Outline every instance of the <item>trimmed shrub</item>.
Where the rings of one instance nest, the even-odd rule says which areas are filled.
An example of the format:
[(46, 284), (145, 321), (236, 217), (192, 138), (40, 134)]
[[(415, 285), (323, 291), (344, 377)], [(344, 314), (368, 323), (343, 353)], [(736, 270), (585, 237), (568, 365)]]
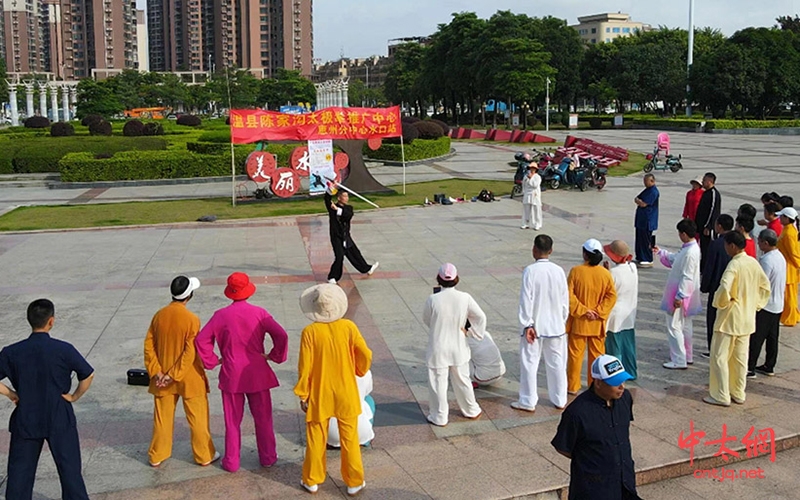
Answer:
[(50, 126), (50, 121), (47, 117), (39, 116), (32, 116), (27, 118), (24, 123), (24, 127), (29, 128), (35, 128), (39, 129), (42, 128), (46, 128)]
[(156, 122), (149, 122), (144, 124), (143, 135), (148, 136), (153, 136), (164, 135), (164, 131), (163, 127), (160, 123)]
[[(96, 159), (92, 153), (72, 153), (64, 157), (59, 163), (62, 182), (84, 182), (153, 179), (165, 179), (220, 176), (226, 176), (231, 174), (231, 163), (229, 155), (201, 155), (186, 151), (166, 151), (120, 152), (108, 159)], [(243, 159), (237, 163), (237, 173), (244, 173)]]
[(205, 132), (198, 137), (198, 142), (226, 143), (226, 144), (231, 142), (231, 134), (229, 129), (223, 130), (211, 131)]
[[(403, 141), (406, 145), (410, 144), (419, 137), (419, 133), (416, 127), (412, 124), (406, 122), (402, 122), (402, 131)], [(400, 138), (387, 138), (382, 142), (392, 144), (400, 144)]]
[(201, 119), (198, 116), (187, 114), (178, 117), (176, 121), (177, 125), (188, 126), (193, 127), (200, 126), (202, 123)]
[(404, 123), (412, 124), (421, 121), (418, 117), (412, 116), (405, 116), (400, 119)]
[(434, 123), (429, 120), (419, 121), (412, 125), (417, 129), (420, 139), (437, 139), (443, 136), (443, 132), (441, 127), (438, 124)]
[(156, 150), (165, 150), (168, 144), (163, 139), (147, 138), (101, 137), (73, 136), (72, 137), (46, 138), (38, 139), (34, 138), (0, 142), (0, 171), (8, 169), (9, 163), (13, 172), (24, 173), (58, 172), (58, 162), (66, 154), (76, 152), (87, 152), (93, 155), (102, 152), (114, 153), (121, 151)]
[(430, 122), (435, 123), (441, 127), (445, 136), (449, 135), (450, 127), (443, 121), (436, 119), (431, 119), (429, 120)]
[(110, 122), (103, 120), (90, 124), (89, 129), (90, 135), (95, 136), (111, 136), (113, 132), (113, 128)]
[(126, 122), (123, 128), (123, 136), (130, 137), (136, 137), (144, 135), (144, 131), (145, 125), (139, 120), (134, 119)]
[(61, 137), (72, 136), (76, 133), (74, 127), (71, 123), (65, 122), (57, 122), (53, 123), (50, 129), (50, 133), (52, 137)]
[[(640, 125), (654, 127), (665, 127), (688, 128), (694, 129), (700, 125), (701, 120), (695, 119), (646, 119), (634, 118), (633, 121), (634, 125)], [(724, 120), (718, 120), (715, 122), (726, 121)]]
[(81, 121), (81, 125), (87, 127), (88, 127), (93, 123), (97, 122), (102, 121), (104, 120), (103, 116), (102, 116), (98, 114), (88, 114), (88, 115), (84, 117)]
[[(199, 154), (208, 155), (214, 155), (229, 154), (230, 150), (230, 142), (225, 143), (205, 142), (198, 141), (196, 142), (188, 142), (186, 145), (188, 151)], [(278, 167), (289, 166), (291, 159), (291, 155), (296, 147), (306, 145), (298, 143), (296, 144), (268, 144), (267, 150), (277, 156)], [(247, 158), (238, 158), (242, 155), (246, 156), (254, 150), (254, 144), (240, 145), (235, 146), (235, 153), (238, 161)]]
[(593, 117), (588, 119), (591, 128), (593, 129), (597, 129), (601, 128), (602, 124), (602, 119), (598, 117)]
[[(449, 137), (444, 136), (437, 139), (431, 140), (418, 139), (411, 144), (405, 144), (405, 157), (406, 161), (413, 161), (444, 156), (450, 152), (451, 142)], [(376, 160), (402, 161), (401, 145), (389, 143), (385, 141), (377, 151), (369, 151), (365, 144), (364, 155)]]

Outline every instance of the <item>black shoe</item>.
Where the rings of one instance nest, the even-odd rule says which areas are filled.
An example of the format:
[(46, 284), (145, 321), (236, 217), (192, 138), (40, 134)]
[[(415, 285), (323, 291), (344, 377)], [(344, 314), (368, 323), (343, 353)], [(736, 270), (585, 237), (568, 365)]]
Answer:
[(753, 379), (757, 378), (756, 373), (753, 371), (748, 371), (746, 377), (749, 379)]
[(763, 365), (755, 367), (755, 371), (759, 372), (760, 373), (771, 377), (775, 375), (774, 371), (773, 370), (769, 370)]
[(700, 354), (702, 358), (709, 359), (710, 357), (710, 352), (701, 352)]

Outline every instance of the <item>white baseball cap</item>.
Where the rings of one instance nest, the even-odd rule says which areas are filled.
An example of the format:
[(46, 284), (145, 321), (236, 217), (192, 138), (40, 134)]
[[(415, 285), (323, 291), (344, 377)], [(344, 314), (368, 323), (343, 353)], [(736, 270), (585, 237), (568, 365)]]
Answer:
[(591, 367), (591, 374), (593, 379), (601, 380), (611, 386), (618, 386), (628, 380), (634, 378), (626, 372), (620, 360), (613, 356), (604, 354), (595, 359)]
[(593, 238), (586, 241), (583, 245), (583, 249), (589, 252), (593, 252), (602, 253), (603, 251), (603, 247), (601, 243), (596, 239)]
[(779, 216), (785, 216), (793, 220), (797, 219), (798, 215), (797, 211), (792, 207), (786, 207), (781, 210), (774, 215)]

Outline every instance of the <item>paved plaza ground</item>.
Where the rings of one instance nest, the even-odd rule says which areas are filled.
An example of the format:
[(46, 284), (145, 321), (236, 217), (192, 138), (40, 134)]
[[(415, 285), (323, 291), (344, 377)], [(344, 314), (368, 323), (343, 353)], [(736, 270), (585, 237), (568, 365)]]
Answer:
[[(56, 304), (55, 336), (73, 343), (97, 370), (93, 387), (75, 406), (81, 436), (84, 474), (92, 499), (277, 499), (306, 497), (299, 484), (305, 437), (303, 415), (291, 390), (296, 380), (299, 333), (308, 322), (297, 305), (301, 290), (324, 281), (332, 258), (325, 216), (294, 217), (129, 228), (0, 234), (0, 344), (6, 345), (28, 336), (24, 309), (33, 298), (50, 297)], [(350, 300), (348, 315), (361, 329), (374, 354), (375, 441), (364, 452), (367, 487), (361, 498), (422, 499), (559, 498), (568, 482), (569, 462), (549, 446), (561, 414), (547, 401), (543, 368), (540, 372), (540, 402), (534, 415), (509, 408), (517, 393), (519, 376), (517, 308), (521, 270), (531, 262), (530, 249), (535, 232), (519, 229), (521, 204), (506, 198), (497, 202), (361, 211), (354, 217), (353, 234), (368, 261), (380, 260), (380, 269), (371, 277), (347, 273), (341, 283)], [(226, 277), (233, 271), (247, 271), (259, 288), (251, 301), (268, 309), (290, 334), (289, 361), (274, 367), (282, 386), (272, 391), (280, 461), (270, 469), (259, 467), (251, 421), (244, 417), (242, 469), (231, 475), (216, 465), (202, 469), (192, 462), (187, 427), (179, 409), (173, 456), (158, 469), (149, 468), (146, 460), (152, 422), (152, 398), (145, 388), (125, 385), (125, 370), (143, 365), (143, 340), (153, 313), (169, 301), (168, 284), (178, 274), (198, 276), (203, 284), (189, 305), (204, 322), (228, 302), (222, 294)], [(660, 265), (640, 272), (640, 298), (637, 331), (639, 379), (628, 384), (634, 396), (633, 453), (640, 480), (642, 498), (697, 498), (752, 494), (761, 499), (800, 498), (795, 475), (798, 451), (778, 452), (774, 462), (763, 458), (736, 464), (736, 468), (762, 467), (767, 478), (725, 483), (688, 476), (695, 468), (719, 467), (718, 446), (697, 446), (694, 467), (689, 467), (689, 452), (677, 445), (680, 432), (689, 433), (690, 422), (710, 440), (718, 439), (725, 423), (728, 435), (741, 439), (749, 429), (773, 429), (780, 448), (800, 445), (800, 328), (783, 328), (777, 376), (748, 380), (747, 404), (718, 409), (701, 403), (708, 384), (708, 361), (697, 355), (690, 370), (674, 372), (660, 367), (668, 357), (664, 314), (658, 309), (667, 271)], [(501, 383), (475, 392), (485, 413), (477, 422), (463, 419), (452, 401), (449, 426), (437, 429), (427, 424), (427, 371), (424, 361), (426, 333), (421, 321), (422, 307), (434, 283), (439, 264), (452, 261), (461, 273), (460, 289), (472, 294), (488, 315), (488, 328), (500, 347), (508, 371)], [(761, 192), (775, 191), (800, 197), (800, 145), (795, 137), (672, 134), (673, 151), (684, 155), (684, 171), (655, 173), (662, 196), (658, 245), (675, 250), (680, 244), (675, 229), (691, 179), (707, 171), (716, 171), (724, 212), (731, 213), (744, 201), (758, 206)], [(545, 191), (543, 232), (555, 238), (554, 261), (568, 269), (580, 262), (580, 244), (588, 238), (633, 240), (633, 199), (642, 188), (640, 175), (611, 179), (603, 192)], [(95, 189), (0, 188), (0, 210), (23, 204), (81, 203), (230, 195), (230, 184), (211, 184)], [(480, 143), (456, 143), (457, 156), (434, 164), (408, 167), (409, 182), (453, 177), (512, 180), (514, 169), (508, 162), (517, 148)], [(595, 131), (577, 135), (642, 152), (651, 151), (656, 131)], [(55, 468), (47, 452), (41, 459), (34, 498), (58, 498), (60, 490)], [(209, 373), (212, 435), (222, 450), (224, 426), (216, 371)], [(317, 498), (344, 498), (337, 452), (328, 452), (329, 477)], [(372, 167), (372, 171), (383, 184), (396, 184), (402, 177), (400, 167)], [(705, 349), (705, 317), (694, 319), (696, 353)], [(0, 433), (0, 471), (5, 472), (9, 434)], [(6, 422), (13, 405), (0, 400), (0, 422)], [(728, 445), (746, 455), (740, 441)]]

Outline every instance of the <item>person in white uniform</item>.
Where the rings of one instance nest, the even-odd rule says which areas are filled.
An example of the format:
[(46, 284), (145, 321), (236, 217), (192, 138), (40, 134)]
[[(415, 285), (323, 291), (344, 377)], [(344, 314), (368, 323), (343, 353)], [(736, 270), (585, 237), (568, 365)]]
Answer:
[[(460, 409), (465, 418), (476, 419), (480, 417), (482, 410), (476, 401), (469, 374), (470, 349), (467, 340), (467, 334), (482, 340), (485, 330), (486, 316), (471, 295), (454, 289), (459, 281), (456, 267), (450, 263), (445, 263), (440, 268), (436, 278), (442, 291), (430, 295), (425, 304), (423, 312), (423, 322), (428, 329), (428, 340), (426, 358), (429, 375), (429, 413), (427, 417), (428, 422), (437, 426), (444, 426), (448, 424), (449, 408), (447, 398), (448, 375)], [(466, 329), (467, 319), (472, 327)]]
[[(371, 370), (368, 370), (363, 377), (356, 376), (356, 381), (361, 401), (361, 405), (362, 411), (358, 418), (357, 428), (360, 446), (367, 446), (374, 439), (375, 435), (373, 429), (374, 407), (374, 402), (370, 395), (373, 389), (373, 380)], [(327, 442), (328, 446), (335, 448), (340, 448), (340, 441), (337, 417), (332, 417), (329, 422), (329, 429)]]
[(548, 396), (552, 404), (559, 409), (563, 409), (567, 403), (567, 345), (566, 324), (569, 314), (569, 295), (566, 275), (562, 268), (549, 260), (553, 247), (553, 241), (550, 236), (542, 234), (535, 237), (532, 251), (535, 262), (526, 267), (523, 273), (518, 315), (521, 327), (520, 348), (520, 380), (519, 399), (511, 403), (512, 408), (525, 411), (534, 412), (538, 402), (537, 385), (537, 374), (540, 357), (544, 356), (547, 380)]
[(615, 284), (617, 300), (611, 312), (606, 325), (605, 353), (621, 360), (632, 381), (637, 378), (636, 346), (635, 337), (635, 326), (638, 304), (638, 271), (626, 242), (619, 240), (615, 240), (603, 247), (605, 253), (613, 264), (613, 268), (606, 260), (603, 265), (610, 271)]
[(471, 358), (469, 364), (469, 373), (474, 386), (490, 385), (502, 378), (506, 370), (500, 351), (489, 332), (484, 332), (483, 338), (479, 340), (470, 335), (467, 336), (467, 341), (469, 345), (471, 353)]
[(535, 230), (540, 230), (543, 224), (542, 215), (541, 188), (541, 183), (542, 179), (538, 172), (538, 166), (535, 162), (528, 165), (528, 173), (522, 180), (523, 196), (522, 200), (523, 208), (522, 222), (521, 229), (527, 229), (532, 227)]

